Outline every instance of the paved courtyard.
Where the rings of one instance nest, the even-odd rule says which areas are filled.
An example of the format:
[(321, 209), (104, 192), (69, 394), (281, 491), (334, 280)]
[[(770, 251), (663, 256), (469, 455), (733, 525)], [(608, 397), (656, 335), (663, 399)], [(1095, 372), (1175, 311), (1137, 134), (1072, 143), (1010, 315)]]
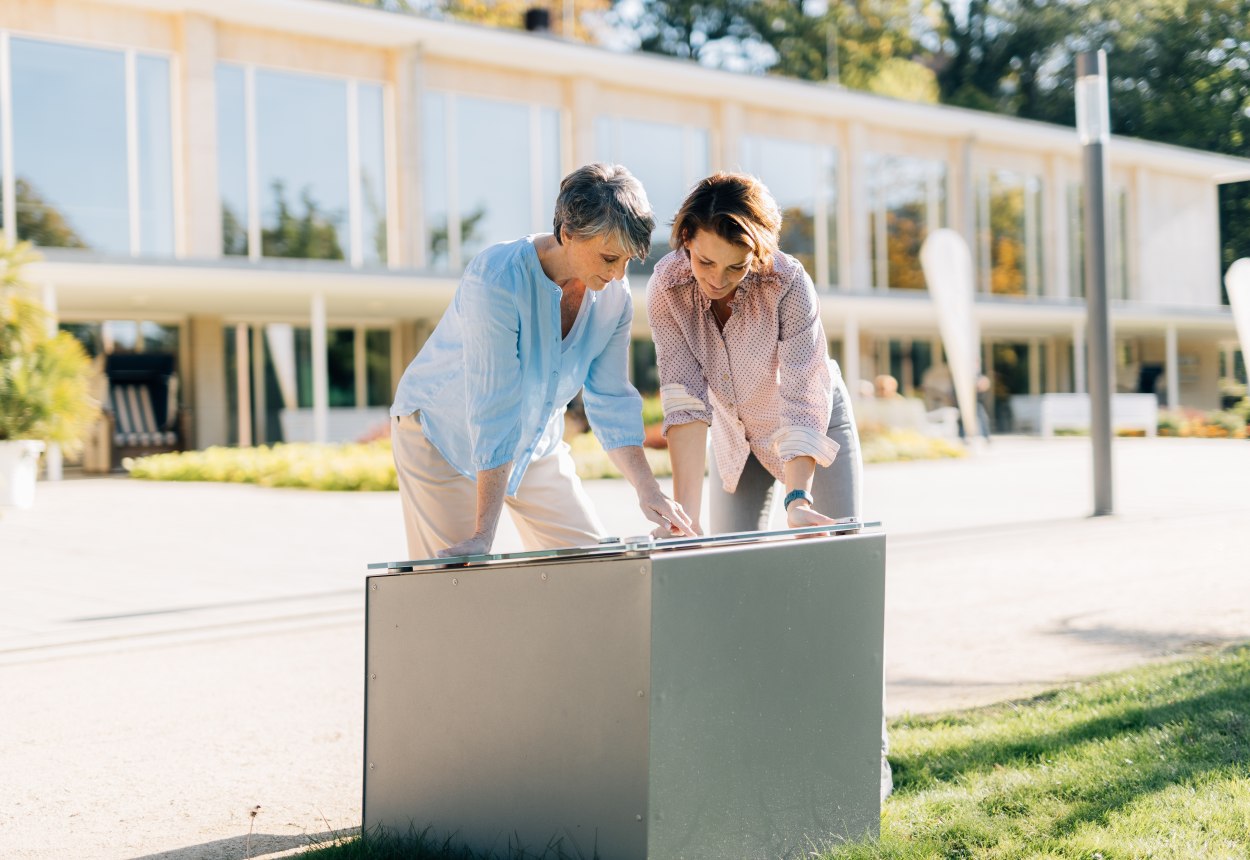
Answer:
[[(358, 825), (360, 810), (364, 563), (404, 557), (396, 494), (328, 494), (224, 485), (147, 484), (118, 477), (41, 485), (36, 508), (0, 518), (0, 814), (0, 858), (228, 858), (273, 856), (304, 844), (308, 836)], [(1250, 445), (1245, 442), (1129, 439), (1116, 441), (1116, 517), (1093, 519), (1088, 439), (1031, 440), (1005, 437), (973, 460), (868, 466), (865, 506), (888, 529), (887, 676), (890, 713), (942, 710), (1030, 694), (1058, 682), (1209, 646), (1250, 639), (1250, 591), (1245, 562), (1250, 532)], [(646, 526), (621, 481), (587, 484), (611, 531), (641, 533)], [(505, 522), (499, 546), (516, 547), (516, 533)]]

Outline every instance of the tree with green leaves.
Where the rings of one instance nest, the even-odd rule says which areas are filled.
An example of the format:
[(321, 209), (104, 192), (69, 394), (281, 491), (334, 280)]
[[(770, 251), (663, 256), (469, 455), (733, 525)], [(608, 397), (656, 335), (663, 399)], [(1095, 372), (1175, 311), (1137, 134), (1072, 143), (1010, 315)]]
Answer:
[(613, 18), (618, 27), (634, 29), (640, 50), (696, 60), (706, 65), (743, 71), (766, 72), (815, 81), (827, 81), (853, 88), (911, 100), (934, 101), (938, 92), (932, 72), (912, 57), (919, 52), (918, 34), (928, 28), (908, 0), (855, 0), (848, 2), (821, 0), (729, 0), (715, 3), (696, 0), (644, 0), (640, 3), (616, 4)]

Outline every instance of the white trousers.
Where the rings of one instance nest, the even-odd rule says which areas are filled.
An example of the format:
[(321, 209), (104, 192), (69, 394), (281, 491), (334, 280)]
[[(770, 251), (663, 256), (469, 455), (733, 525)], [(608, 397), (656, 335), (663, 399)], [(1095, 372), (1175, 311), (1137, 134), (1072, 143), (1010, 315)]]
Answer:
[[(392, 441), (410, 559), (433, 558), (438, 551), (471, 537), (475, 529), (477, 497), (476, 482), (460, 474), (424, 436), (417, 413), (392, 419)], [(526, 550), (534, 550), (595, 544), (605, 532), (581, 484), (567, 444), (561, 443), (554, 452), (530, 463), (516, 495), (504, 497)]]

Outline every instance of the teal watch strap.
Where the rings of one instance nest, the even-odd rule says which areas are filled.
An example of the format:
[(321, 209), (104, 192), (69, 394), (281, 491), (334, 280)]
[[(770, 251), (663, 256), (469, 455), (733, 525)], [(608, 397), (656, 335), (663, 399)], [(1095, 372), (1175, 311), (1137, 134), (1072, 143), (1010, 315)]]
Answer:
[(806, 491), (802, 489), (795, 489), (788, 493), (785, 498), (783, 504), (783, 509), (788, 510), (789, 506), (795, 501), (801, 499), (805, 500), (810, 505), (814, 503), (813, 497)]

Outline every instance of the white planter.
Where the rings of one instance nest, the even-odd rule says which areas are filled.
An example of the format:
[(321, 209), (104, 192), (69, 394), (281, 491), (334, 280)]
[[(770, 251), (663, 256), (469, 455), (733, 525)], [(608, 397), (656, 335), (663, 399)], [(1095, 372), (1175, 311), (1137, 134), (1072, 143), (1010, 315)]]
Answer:
[(33, 507), (39, 456), (46, 445), (40, 441), (17, 440), (15, 441), (0, 441), (0, 507), (13, 507), (26, 509)]

